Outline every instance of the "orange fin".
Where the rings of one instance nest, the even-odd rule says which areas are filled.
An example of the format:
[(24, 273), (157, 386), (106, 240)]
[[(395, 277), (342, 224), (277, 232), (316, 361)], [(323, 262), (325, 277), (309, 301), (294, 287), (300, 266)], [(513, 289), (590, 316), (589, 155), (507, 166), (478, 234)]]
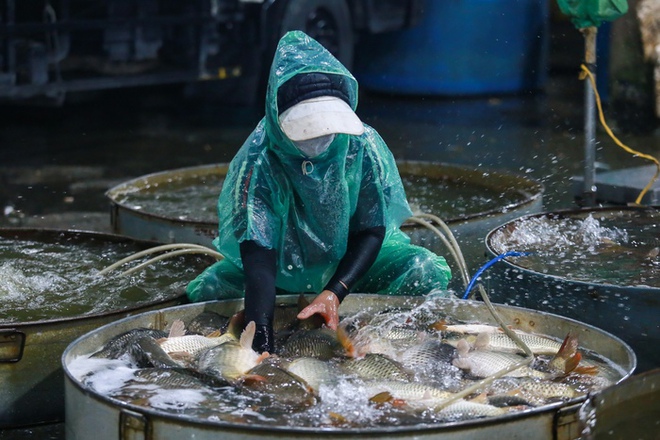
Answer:
[(262, 383), (267, 381), (267, 378), (263, 376), (255, 374), (248, 374), (246, 375), (245, 375), (240, 378), (240, 382), (248, 386), (257, 384)]
[(346, 332), (342, 327), (338, 327), (336, 331), (338, 341), (339, 341), (348, 356), (354, 358), (358, 356), (358, 353), (353, 343)]
[(206, 335), (206, 337), (211, 338), (216, 338), (221, 336), (224, 334), (220, 331), (222, 330), (216, 330)]
[(260, 363), (271, 355), (269, 353), (269, 352), (262, 352), (258, 357), (256, 361), (258, 365)]
[(368, 400), (372, 402), (372, 403), (381, 404), (393, 401), (393, 397), (390, 392), (384, 391), (373, 396)]
[(447, 327), (447, 321), (443, 319), (430, 324), (429, 328), (432, 330), (439, 331), (445, 331)]
[(597, 375), (599, 370), (597, 366), (578, 366), (572, 371), (577, 374), (590, 375)]

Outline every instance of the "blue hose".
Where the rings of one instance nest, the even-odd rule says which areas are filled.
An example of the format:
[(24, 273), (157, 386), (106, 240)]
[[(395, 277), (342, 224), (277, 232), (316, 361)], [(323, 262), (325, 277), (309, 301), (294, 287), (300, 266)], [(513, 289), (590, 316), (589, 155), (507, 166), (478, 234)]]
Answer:
[(531, 254), (531, 252), (524, 252), (510, 251), (499, 255), (489, 261), (480, 268), (472, 278), (466, 289), (465, 293), (461, 299), (467, 299), (469, 293), (473, 288), (476, 281), (481, 275), (483, 272), (496, 263), (501, 260), (508, 257), (513, 257), (526, 256)]

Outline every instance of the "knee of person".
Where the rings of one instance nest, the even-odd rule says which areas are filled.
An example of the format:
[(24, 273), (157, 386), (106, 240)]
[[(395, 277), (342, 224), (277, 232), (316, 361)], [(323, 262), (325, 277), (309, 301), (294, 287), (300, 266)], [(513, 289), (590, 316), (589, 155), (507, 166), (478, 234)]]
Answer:
[(444, 259), (430, 252), (418, 254), (413, 258), (409, 267), (408, 274), (409, 280), (414, 282), (414, 284), (421, 287), (425, 290), (432, 289), (446, 289), (451, 277), (451, 272)]

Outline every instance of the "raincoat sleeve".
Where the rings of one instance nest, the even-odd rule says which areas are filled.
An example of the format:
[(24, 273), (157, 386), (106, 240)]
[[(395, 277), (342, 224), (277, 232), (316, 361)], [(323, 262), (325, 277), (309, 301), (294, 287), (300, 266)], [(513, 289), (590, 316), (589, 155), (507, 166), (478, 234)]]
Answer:
[(352, 233), (375, 227), (381, 226), (386, 228), (386, 237), (399, 227), (404, 221), (412, 215), (394, 157), (379, 134), (371, 127), (365, 126), (365, 132), (359, 139), (363, 144), (362, 173), (358, 198), (356, 208), (351, 220), (350, 229)]
[(267, 249), (275, 249), (280, 228), (279, 218), (274, 212), (274, 203), (279, 192), (272, 178), (274, 174), (270, 168), (270, 163), (263, 147), (264, 137), (259, 126), (233, 159), (218, 202), (219, 234), (214, 243), (219, 252), (237, 266), (242, 267), (241, 255), (239, 247), (241, 242), (249, 240)]

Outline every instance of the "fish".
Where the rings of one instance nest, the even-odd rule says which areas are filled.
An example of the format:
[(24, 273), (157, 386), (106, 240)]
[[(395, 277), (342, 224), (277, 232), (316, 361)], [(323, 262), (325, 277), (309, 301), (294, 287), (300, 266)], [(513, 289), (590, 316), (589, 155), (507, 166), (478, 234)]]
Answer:
[[(512, 352), (524, 354), (524, 351), (514, 340), (504, 333), (491, 332), (493, 333), (479, 333), (475, 336), (468, 336), (463, 338), (476, 349), (484, 349), (498, 351)], [(518, 333), (517, 335), (526, 346), (536, 355), (556, 355), (559, 351), (561, 347), (561, 343), (547, 337), (526, 333)], [(447, 343), (455, 346), (458, 341), (449, 339), (448, 338)]]
[(453, 389), (461, 386), (462, 380), (462, 371), (453, 365), (452, 361), (456, 355), (456, 349), (452, 346), (443, 342), (438, 339), (430, 339), (419, 344), (415, 344), (403, 352), (398, 358), (404, 368), (413, 372), (418, 379), (434, 385), (439, 385)]
[(198, 335), (207, 336), (216, 332), (225, 333), (229, 322), (228, 318), (212, 311), (203, 311), (188, 322), (186, 329), (188, 335)]
[(492, 405), (462, 399), (443, 407), (437, 411), (437, 415), (442, 417), (442, 421), (446, 422), (453, 421), (468, 420), (478, 418), (499, 416), (510, 412), (508, 409), (499, 407)]
[(303, 380), (314, 392), (318, 394), (319, 390), (322, 385), (327, 385), (336, 382), (342, 371), (336, 364), (324, 361), (316, 358), (308, 357), (300, 357), (291, 361), (285, 366), (286, 370)]
[(447, 324), (445, 320), (441, 320), (432, 325), (435, 330), (451, 333), (467, 334), (465, 333), (473, 334), (486, 333), (490, 334), (495, 333), (503, 333), (503, 329), (498, 326), (483, 324)]
[(298, 331), (286, 340), (278, 354), (284, 357), (312, 357), (324, 360), (328, 360), (334, 357), (343, 356), (355, 356), (354, 350), (351, 342), (346, 335), (339, 327), (337, 331), (324, 327), (319, 329), (305, 330)]
[(151, 406), (151, 399), (157, 395), (164, 395), (163, 390), (170, 391), (185, 390), (185, 392), (198, 392), (212, 399), (214, 391), (210, 386), (188, 369), (180, 368), (142, 368), (134, 371), (134, 378), (130, 379), (119, 389), (112, 393), (112, 397), (137, 405), (147, 407)]
[(157, 342), (163, 350), (166, 353), (175, 360), (179, 360), (181, 365), (189, 365), (193, 363), (195, 358), (203, 351), (229, 341), (237, 339), (230, 333), (220, 334), (219, 330), (214, 331), (207, 336), (203, 336), (198, 334), (188, 335), (187, 336), (183, 321), (179, 320), (175, 320), (172, 324), (170, 331), (167, 337), (158, 339)]
[(412, 345), (420, 343), (429, 336), (426, 332), (412, 328), (398, 325), (376, 326), (370, 324), (361, 328), (352, 339), (357, 354), (362, 355), (368, 353), (380, 353), (392, 357), (396, 357), (398, 353)]
[(371, 379), (388, 379), (411, 380), (413, 376), (412, 372), (407, 370), (398, 362), (382, 354), (376, 353), (367, 353), (364, 357), (358, 358), (349, 358), (340, 363), (341, 368), (346, 372), (360, 378)]
[(197, 366), (198, 371), (234, 383), (264, 359), (270, 355), (266, 352), (261, 355), (252, 349), (252, 344), (256, 328), (254, 321), (250, 321), (241, 335), (240, 340), (231, 340), (206, 350), (199, 355)]
[(281, 366), (273, 362), (264, 361), (249, 370), (246, 375), (241, 381), (242, 386), (256, 392), (266, 393), (273, 397), (273, 399), (282, 404), (294, 406), (297, 408), (307, 407), (318, 403), (313, 389), (302, 379)]
[(139, 368), (152, 366), (147, 359), (143, 350), (138, 342), (142, 338), (146, 337), (156, 339), (166, 337), (168, 333), (164, 331), (155, 329), (141, 327), (124, 332), (112, 338), (99, 350), (93, 353), (91, 357), (97, 358), (114, 359), (127, 358), (129, 363)]
[[(469, 372), (472, 376), (482, 378), (493, 376), (503, 370), (510, 367), (524, 359), (524, 358), (514, 353), (508, 353), (485, 350), (475, 350), (471, 351), (468, 343), (464, 339), (457, 342), (457, 349), (458, 357), (453, 360), (453, 365), (461, 369)], [(505, 374), (508, 377), (533, 377), (546, 378), (548, 374), (525, 365)]]
[(152, 384), (165, 389), (206, 389), (210, 387), (227, 386), (225, 381), (220, 382), (209, 376), (199, 374), (187, 368), (144, 368), (134, 371), (135, 379), (129, 382), (128, 385), (141, 384)]
[(569, 332), (562, 343), (559, 350), (548, 363), (549, 374), (558, 377), (564, 376), (574, 371), (580, 374), (596, 374), (598, 369), (594, 366), (586, 366), (578, 368), (578, 366), (582, 358), (581, 354), (578, 350), (578, 340), (577, 336)]
[(456, 394), (425, 384), (416, 382), (393, 380), (381, 380), (375, 379), (373, 380), (365, 380), (364, 385), (368, 397), (371, 399), (384, 393), (388, 394), (393, 399), (404, 402), (407, 404), (423, 402), (425, 406), (429, 407), (434, 402), (444, 401), (454, 396)]

